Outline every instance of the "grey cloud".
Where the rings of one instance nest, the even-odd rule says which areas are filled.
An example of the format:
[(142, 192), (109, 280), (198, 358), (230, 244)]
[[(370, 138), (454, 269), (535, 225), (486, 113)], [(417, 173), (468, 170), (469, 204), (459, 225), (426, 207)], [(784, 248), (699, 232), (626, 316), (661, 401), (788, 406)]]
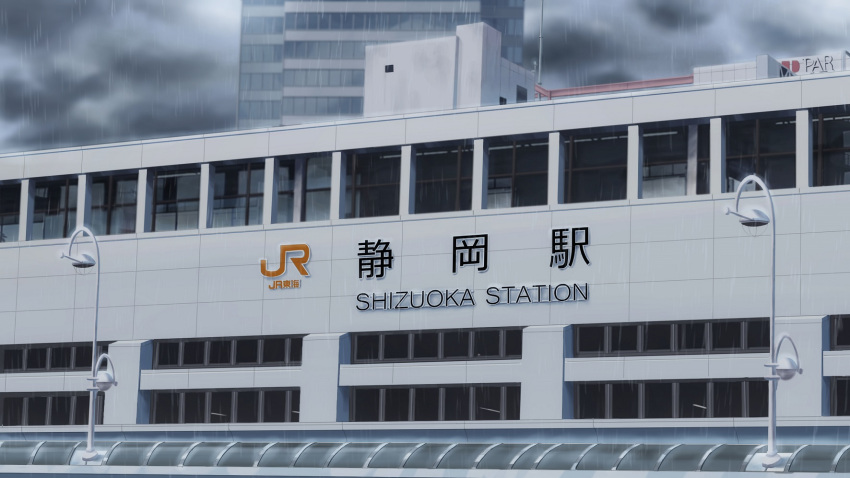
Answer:
[(717, 15), (716, 2), (712, 3), (704, 0), (639, 0), (636, 4), (637, 10), (647, 19), (649, 26), (657, 26), (668, 30), (680, 28), (692, 29), (704, 26), (711, 22)]

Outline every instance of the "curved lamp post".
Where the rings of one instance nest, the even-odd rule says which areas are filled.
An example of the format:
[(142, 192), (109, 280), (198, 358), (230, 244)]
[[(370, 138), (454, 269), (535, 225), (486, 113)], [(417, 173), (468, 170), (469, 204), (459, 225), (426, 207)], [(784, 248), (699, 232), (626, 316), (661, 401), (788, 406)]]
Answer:
[[(771, 369), (771, 374), (766, 377), (770, 384), (768, 397), (769, 401), (768, 448), (761, 464), (766, 468), (771, 468), (779, 464), (783, 460), (776, 450), (776, 391), (779, 380), (789, 380), (802, 371), (799, 365), (799, 357), (796, 346), (788, 334), (783, 334), (777, 343), (775, 335), (776, 272), (776, 232), (775, 211), (772, 197), (766, 184), (756, 175), (749, 175), (742, 180), (737, 189), (734, 211), (727, 206), (724, 213), (737, 216), (742, 225), (748, 227), (761, 227), (773, 222), (771, 230), (772, 237), (771, 254), (771, 287), (769, 332), (770, 336), (770, 362), (764, 366)], [(761, 188), (768, 200), (769, 206), (769, 215), (762, 209), (758, 207), (740, 208), (740, 201), (743, 188), (750, 183), (755, 183)], [(778, 350), (786, 340), (790, 342), (794, 351), (794, 357), (787, 356), (777, 357)]]
[[(117, 384), (113, 364), (107, 353), (97, 356), (97, 336), (99, 301), (100, 265), (99, 245), (95, 236), (87, 227), (80, 227), (72, 235), (68, 247), (67, 255), (63, 250), (60, 257), (69, 260), (75, 268), (84, 269), (96, 266), (96, 286), (92, 348), (92, 375), (85, 380), (91, 381), (91, 386), (87, 389), (90, 393), (89, 412), (89, 425), (86, 449), (82, 456), (83, 461), (91, 461), (98, 457), (98, 453), (93, 447), (96, 407), (96, 395), (98, 391), (105, 391)], [(95, 259), (89, 253), (81, 253), (77, 256), (72, 255), (72, 248), (75, 241), (82, 232), (90, 236), (95, 246)], [(107, 367), (105, 371), (98, 371), (105, 360)]]

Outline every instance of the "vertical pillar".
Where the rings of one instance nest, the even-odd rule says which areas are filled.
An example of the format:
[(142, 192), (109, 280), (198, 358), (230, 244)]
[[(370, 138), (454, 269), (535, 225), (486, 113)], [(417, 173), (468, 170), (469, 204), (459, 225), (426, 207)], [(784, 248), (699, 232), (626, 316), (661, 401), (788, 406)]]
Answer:
[(153, 212), (152, 208), (153, 204), (153, 175), (150, 169), (140, 169), (138, 173), (136, 224), (136, 233), (141, 233), (151, 231), (152, 227), (151, 221)]
[(796, 188), (805, 188), (813, 186), (813, 147), (812, 122), (809, 110), (798, 110), (796, 113)]
[(415, 213), (415, 160), (412, 146), (407, 145), (401, 147), (400, 184), (400, 214), (402, 217)]
[(487, 208), (487, 186), (489, 159), (487, 152), (486, 143), (484, 139), (474, 139), (473, 162), (472, 193), (472, 211), (479, 211)]
[(339, 366), (350, 362), (350, 337), (346, 334), (336, 333), (334, 334), (313, 334), (305, 336), (303, 340), (302, 363), (301, 370), (304, 378), (301, 384), (301, 422), (343, 422), (348, 420), (349, 410), (349, 392), (347, 387), (339, 387)]
[(345, 218), (346, 207), (345, 200), (345, 183), (347, 174), (345, 156), (342, 152), (332, 152), (332, 159), (331, 196), (331, 208), (330, 217), (331, 221)]
[(727, 192), (726, 187), (726, 124), (723, 118), (710, 118), (710, 191), (713, 195)]
[(628, 130), (627, 169), (627, 199), (632, 200), (640, 199), (642, 196), (643, 162), (643, 153), (641, 127), (638, 125), (629, 125)]
[(568, 393), (564, 378), (565, 353), (571, 349), (571, 326), (532, 326), (523, 329), (523, 353), (522, 360), (521, 405), (520, 416), (522, 420), (572, 418), (572, 400)]
[[(823, 351), (829, 349), (829, 317), (809, 317), (781, 317), (776, 319), (776, 333), (777, 339), (784, 333), (788, 333), (797, 345), (800, 356), (800, 365), (805, 372), (788, 381), (780, 381), (777, 390), (777, 417), (780, 422), (783, 417), (817, 417), (829, 414), (829, 391), (827, 381), (823, 379)], [(778, 357), (788, 354), (793, 357), (793, 349), (786, 340), (779, 352)]]
[(30, 179), (23, 179), (21, 183), (20, 211), (19, 224), (19, 234), (18, 241), (22, 242), (29, 240), (32, 234), (33, 222), (34, 200), (34, 182)]
[(686, 176), (686, 195), (692, 196), (697, 194), (698, 164), (698, 124), (692, 124), (688, 126), (687, 135), (688, 133)]
[(91, 213), (91, 176), (86, 174), (78, 174), (77, 196), (76, 228), (78, 228), (91, 225), (90, 217)]
[(150, 422), (150, 394), (139, 391), (141, 370), (147, 370), (152, 368), (153, 354), (153, 342), (148, 340), (138, 340), (134, 341), (118, 341), (109, 345), (109, 355), (113, 362), (119, 385), (105, 392), (103, 424), (108, 425), (119, 425), (146, 424)]
[(215, 174), (215, 167), (208, 163), (201, 164), (200, 187), (199, 216), (199, 229), (205, 229), (211, 227), (212, 223), (212, 213), (214, 194), (214, 183), (213, 179)]
[(267, 225), (273, 224), (277, 218), (277, 203), (278, 187), (276, 174), (277, 172), (277, 163), (276, 158), (265, 158), (263, 201), (263, 215), (262, 224)]
[(548, 198), (547, 202), (550, 206), (557, 205), (565, 201), (564, 196), (564, 174), (565, 168), (564, 145), (560, 132), (553, 132), (549, 134), (548, 161)]
[(304, 217), (302, 217), (303, 209), (303, 202), (305, 198), (306, 177), (306, 158), (298, 158), (295, 162), (294, 168), (293, 195), (293, 222), (300, 222), (304, 221)]

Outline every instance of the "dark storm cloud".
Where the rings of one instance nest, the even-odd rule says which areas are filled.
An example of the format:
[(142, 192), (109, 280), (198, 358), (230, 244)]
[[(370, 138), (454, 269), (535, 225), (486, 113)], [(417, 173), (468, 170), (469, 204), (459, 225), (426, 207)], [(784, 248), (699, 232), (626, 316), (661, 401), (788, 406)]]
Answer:
[(695, 28), (703, 26), (710, 22), (717, 12), (713, 11), (708, 1), (701, 1), (641, 0), (636, 3), (637, 10), (647, 19), (649, 25), (667, 29), (688, 28)]
[(0, 0), (0, 37), (5, 42), (28, 43), (32, 46), (40, 46), (46, 44), (52, 38), (59, 38), (65, 35), (82, 24), (91, 22), (109, 12), (96, 3), (77, 0)]

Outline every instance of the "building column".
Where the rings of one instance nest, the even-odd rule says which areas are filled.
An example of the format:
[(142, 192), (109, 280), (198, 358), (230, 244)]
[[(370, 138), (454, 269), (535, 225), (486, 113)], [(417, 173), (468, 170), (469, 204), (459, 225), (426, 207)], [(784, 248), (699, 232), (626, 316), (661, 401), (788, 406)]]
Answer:
[(265, 158), (265, 164), (264, 175), (263, 212), (262, 225), (268, 225), (273, 224), (277, 218), (277, 205), (278, 185), (276, 179), (277, 162), (275, 158)]
[(91, 213), (91, 176), (86, 174), (78, 174), (77, 196), (76, 228), (78, 228), (91, 225), (90, 217)]
[(628, 128), (627, 170), (627, 199), (632, 200), (640, 199), (642, 197), (643, 153), (643, 149), (642, 145), (643, 141), (641, 127), (638, 125), (630, 125)]
[(565, 202), (564, 195), (564, 178), (565, 165), (564, 148), (564, 143), (562, 138), (560, 132), (553, 132), (549, 134), (548, 159), (548, 205), (553, 206)]
[(332, 152), (332, 159), (331, 197), (331, 203), (330, 220), (332, 221), (345, 218), (346, 207), (345, 202), (345, 182), (347, 173), (345, 157), (342, 152)]
[(408, 216), (414, 214), (415, 210), (415, 159), (412, 146), (408, 145), (401, 147), (400, 184), (400, 207), (399, 212), (402, 217)]
[(522, 420), (547, 419), (558, 420), (558, 419), (572, 418), (573, 412), (571, 392), (564, 380), (564, 371), (565, 355), (572, 355), (572, 326), (531, 326), (523, 329), (522, 358), (521, 405), (520, 416)]
[(150, 392), (144, 391), (140, 393), (140, 382), (141, 370), (148, 370), (152, 368), (153, 358), (153, 342), (149, 340), (137, 340), (133, 341), (119, 341), (110, 344), (108, 353), (114, 365), (118, 385), (105, 392), (103, 425), (125, 425), (150, 423)]
[(796, 113), (796, 187), (801, 189), (813, 186), (813, 147), (812, 120), (809, 110), (798, 110)]
[(692, 196), (697, 194), (698, 168), (698, 133), (699, 125), (692, 124), (688, 126), (688, 141), (686, 173), (686, 195)]
[[(787, 381), (780, 381), (777, 390), (777, 419), (780, 420), (784, 417), (816, 417), (829, 415), (829, 390), (828, 381), (823, 378), (823, 351), (829, 349), (829, 317), (809, 316), (807, 317), (781, 317), (776, 319), (776, 336), (778, 340), (782, 333), (788, 333), (797, 345), (800, 356), (800, 365), (804, 372)], [(780, 350), (779, 358), (787, 353), (793, 357), (793, 348), (786, 341)], [(769, 369), (765, 368), (765, 375), (769, 374)]]
[(332, 334), (313, 334), (303, 337), (302, 365), (301, 370), (303, 378), (300, 389), (300, 401), (301, 405), (300, 422), (346, 422), (349, 417), (349, 388), (338, 386), (340, 365), (349, 363), (351, 351), (349, 334), (334, 333)]
[(726, 168), (726, 122), (721, 118), (711, 118), (710, 121), (710, 187), (710, 193), (714, 195), (727, 192), (725, 176)]
[(214, 193), (214, 183), (215, 167), (208, 163), (201, 164), (200, 187), (199, 214), (199, 229), (206, 229), (212, 226), (212, 217)]
[(33, 225), (34, 199), (34, 182), (30, 179), (22, 179), (21, 184), (20, 209), (19, 224), (19, 234), (18, 241), (23, 242), (29, 240), (31, 236)]
[(151, 221), (152, 217), (153, 195), (153, 176), (148, 169), (140, 169), (138, 173), (136, 223), (136, 234), (151, 231), (152, 227)]
[(478, 211), (487, 209), (487, 186), (489, 159), (487, 152), (486, 143), (484, 139), (474, 139), (473, 162), (472, 193), (472, 211)]

